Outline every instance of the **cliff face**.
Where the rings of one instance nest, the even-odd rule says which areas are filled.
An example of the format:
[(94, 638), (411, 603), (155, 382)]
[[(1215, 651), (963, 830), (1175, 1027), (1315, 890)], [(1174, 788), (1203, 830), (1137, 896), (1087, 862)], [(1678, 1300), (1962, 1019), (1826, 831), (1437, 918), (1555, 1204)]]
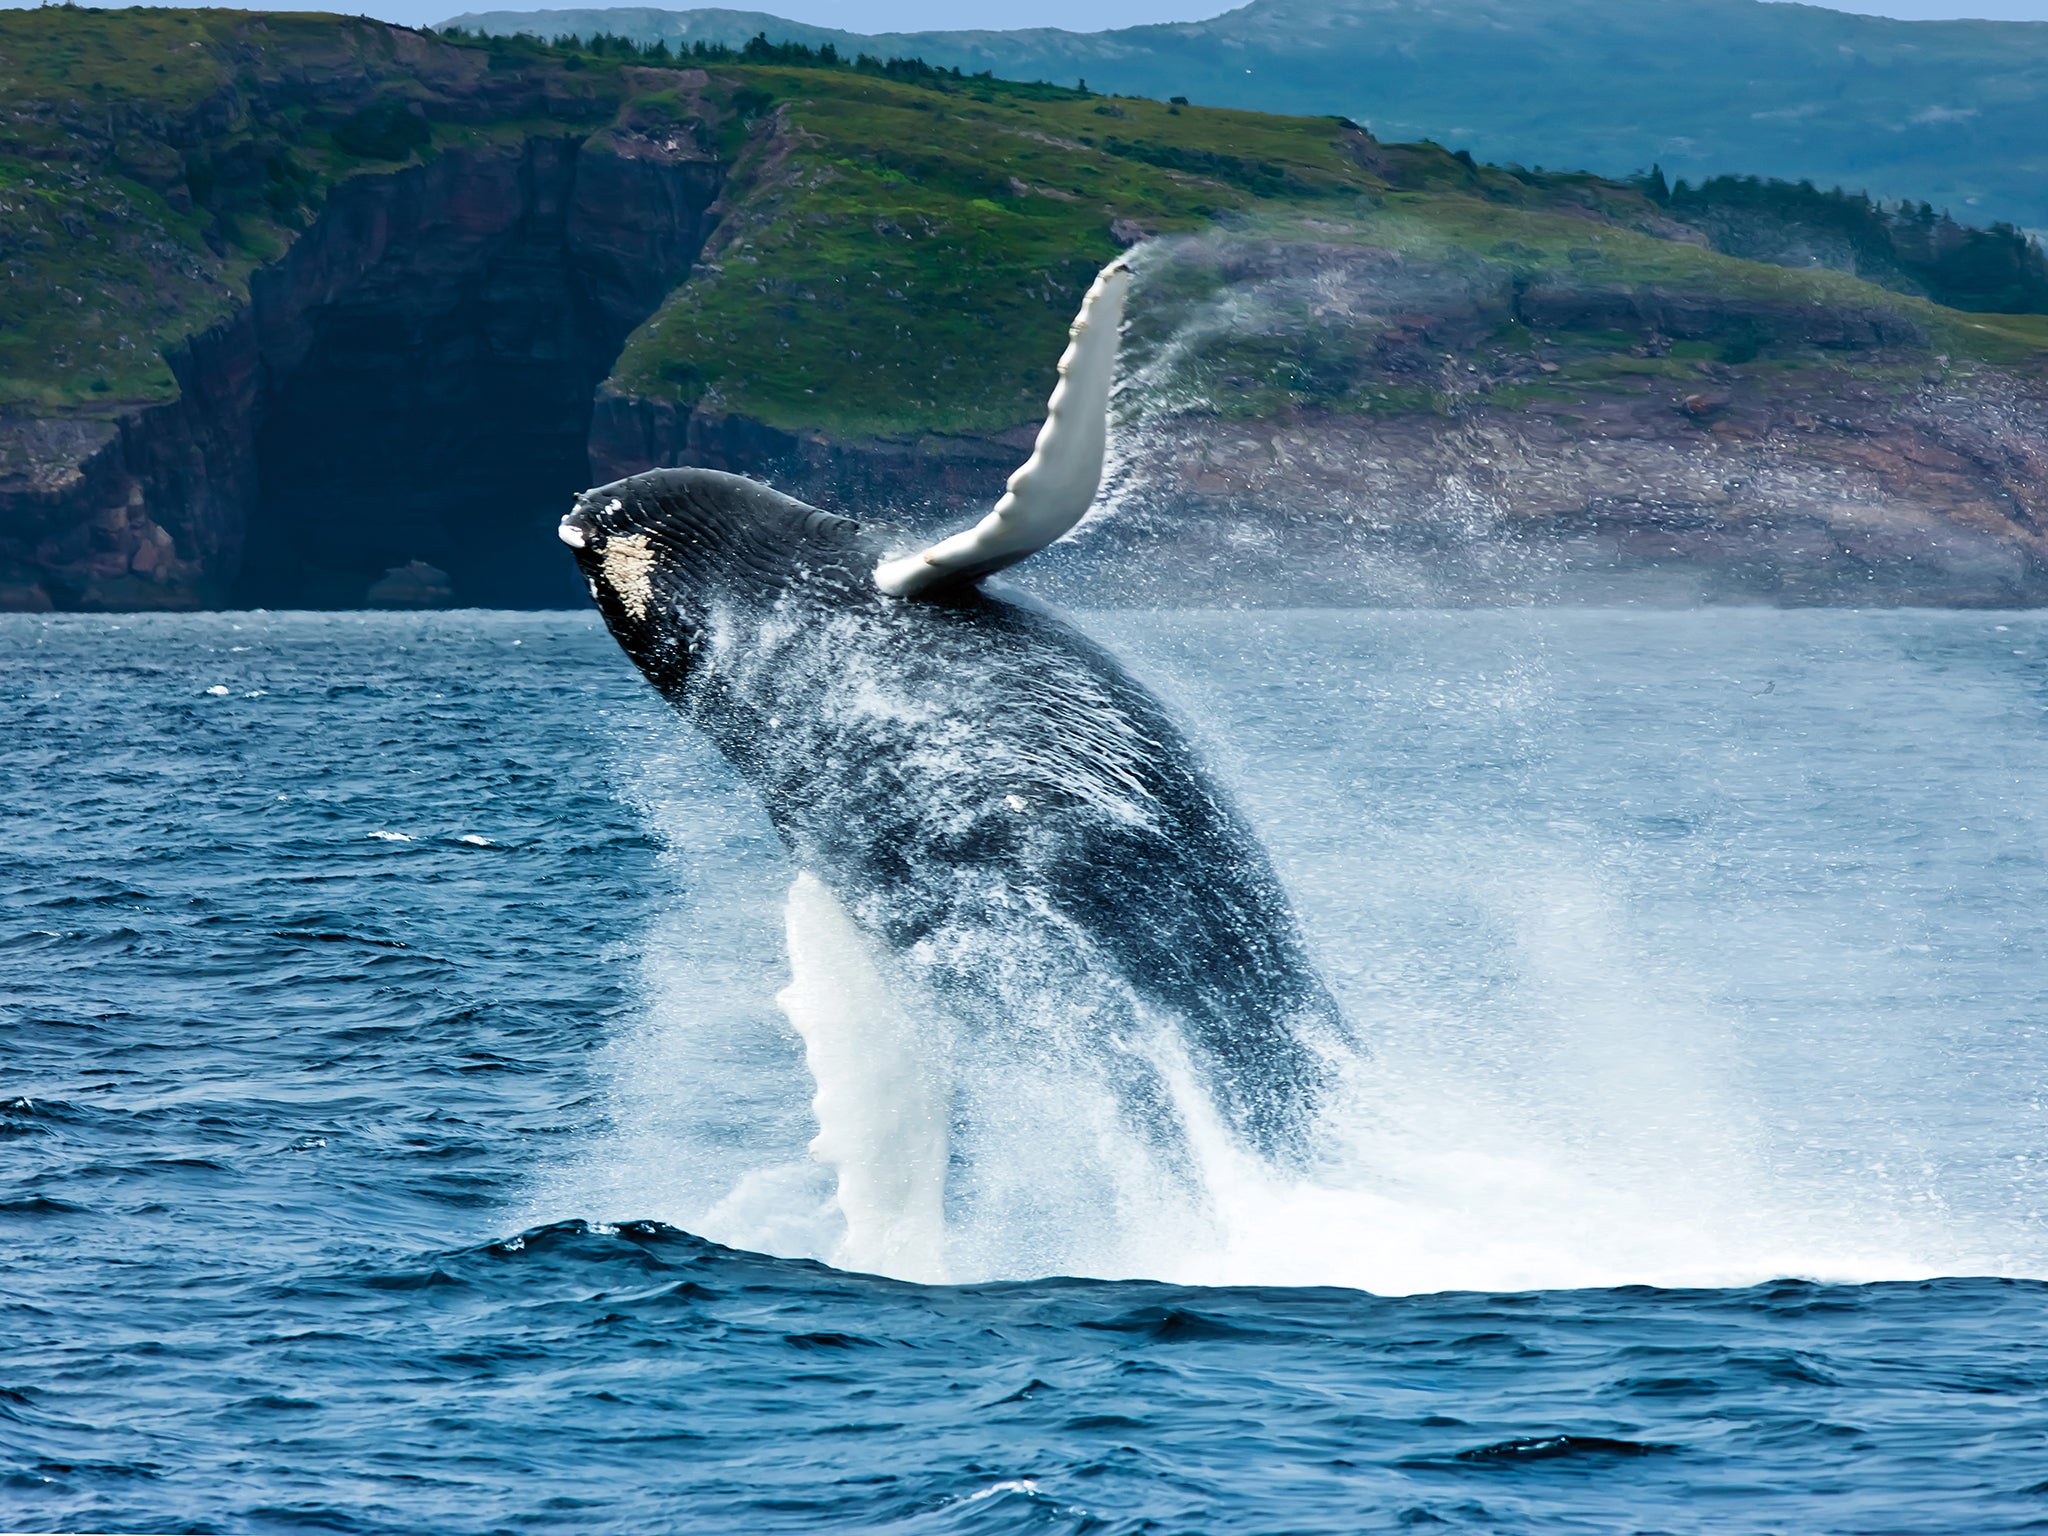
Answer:
[(886, 438), (839, 438), (817, 430), (781, 430), (737, 413), (680, 406), (673, 401), (636, 397), (608, 388), (599, 396), (591, 426), (590, 459), (593, 474), (600, 482), (667, 465), (696, 465), (762, 478), (803, 499), (917, 527), (993, 504), (1008, 477), (1029, 455), (1037, 430), (1031, 423), (991, 434), (933, 433)]
[[(2037, 366), (2001, 367), (1940, 352), (1922, 317), (1860, 304), (1792, 304), (1769, 294), (1703, 296), (1587, 277), (1525, 282), (1512, 270), (1365, 245), (1208, 238), (1144, 250), (1104, 507), (1072, 539), (1032, 564), (1034, 585), (1072, 603), (1396, 603), (1595, 601), (2026, 605), (2048, 602), (2048, 383)], [(611, 477), (661, 463), (696, 462), (758, 475), (828, 507), (925, 528), (988, 507), (1029, 449), (1029, 432), (952, 438), (829, 438), (607, 392), (593, 422), (593, 464)]]
[(1072, 307), (1102, 258), (1133, 245), (1138, 267), (1108, 513), (1032, 570), (1069, 600), (1440, 602), (1657, 595), (1769, 601), (2048, 602), (2047, 320), (1959, 313), (1838, 274), (1729, 258), (1624, 183), (1481, 166), (1430, 145), (1386, 145), (1341, 119), (1274, 119), (987, 80), (752, 63), (683, 69), (523, 43), (459, 43), (343, 17), (52, 8), (0, 17), (0, 608), (581, 602), (552, 526), (574, 490), (657, 464), (702, 464), (761, 476), (818, 503), (923, 530), (986, 508), (1028, 453)]
[[(1426, 603), (1573, 600), (2015, 605), (2048, 601), (2048, 381), (2037, 366), (2000, 367), (1945, 352), (1927, 318), (1857, 304), (1794, 305), (1761, 293), (1702, 304), (1697, 296), (1603, 282), (1490, 283), (1478, 268), (1454, 303), (1441, 283), (1425, 305), (1411, 259), (1393, 252), (1246, 243), (1181, 253), (1179, 265), (1206, 264), (1224, 286), (1171, 308), (1131, 349), (1155, 389), (1124, 425), (1114, 511), (1063, 556), (1065, 590), (1118, 579), (1149, 600), (1195, 600), (1218, 587), (1187, 573), (1212, 572), (1241, 600)], [(1242, 350), (1211, 343), (1223, 310), (1295, 356), (1312, 356), (1335, 376), (1321, 401), (1235, 419), (1227, 409)]]
[(257, 360), (247, 335), (232, 325), (194, 338), (167, 357), (181, 389), (177, 400), (103, 419), (13, 413), (0, 417), (0, 609), (43, 611), (53, 608), (152, 609), (208, 606), (226, 597), (226, 574), (239, 558), (246, 504), (254, 497), (255, 477), (247, 407), (254, 395)]
[[(661, 105), (650, 113), (556, 69), (491, 70), (488, 58), (365, 22), (330, 26), (296, 49), (238, 33), (240, 58), (211, 30), (188, 45), (228, 52), (234, 83), (201, 82), (177, 111), (106, 113), (104, 132), (44, 112), (44, 182), (77, 189), (77, 208), (125, 199), (129, 213), (159, 220), (140, 282), (199, 289), (186, 307), (219, 315), (164, 350), (163, 400), (96, 400), (28, 399), (0, 408), (0, 607), (134, 609), (238, 604), (356, 606), (387, 571), (419, 560), (445, 573), (457, 603), (528, 605), (580, 600), (573, 573), (554, 557), (552, 521), (589, 478), (587, 445), (593, 397), (627, 337), (687, 273), (714, 221), (726, 163), (702, 136), (719, 119), (701, 71), (659, 71)], [(147, 295), (69, 294), (79, 306), (110, 300), (115, 325), (147, 324)], [(54, 343), (84, 353), (77, 326)]]
[(1196, 418), (1154, 420), (1127, 440), (1122, 485), (1107, 511), (1056, 554), (1046, 577), (1061, 598), (1157, 603), (1218, 602), (1453, 606), (1473, 602), (1594, 602), (2025, 606), (2048, 602), (2048, 399), (1976, 380), (1965, 390), (1931, 381), (1904, 402), (1862, 397), (1850, 386), (1819, 401), (1736, 390), (1674, 397), (1661, 392), (1584, 402), (1570, 417), (1486, 407), (1384, 418), (1307, 413), (1293, 420), (1227, 424)]
[(345, 182), (281, 260), (253, 274), (251, 301), (171, 355), (179, 398), (104, 421), (14, 416), (0, 423), (0, 558), (13, 568), (0, 598), (11, 606), (120, 609), (219, 605), (354, 606), (385, 570), (419, 558), (448, 572), (461, 601), (519, 606), (576, 599), (578, 589), (539, 537), (589, 477), (587, 441), (593, 395), (625, 338), (687, 269), (701, 243), (720, 180), (717, 165), (615, 135), (532, 138), (496, 149), (450, 151), (421, 166)]
[(605, 132), (588, 138), (535, 138), (497, 150), (445, 154), (423, 168), (347, 183), (282, 263), (260, 275), (250, 316), (268, 389), (249, 409), (258, 486), (233, 597), (270, 606), (353, 605), (384, 570), (418, 558), (448, 573), (458, 601), (518, 607), (577, 599), (581, 589), (550, 547), (553, 522), (590, 476), (586, 447), (593, 395), (625, 338), (682, 275), (702, 243), (720, 169)]
[[(1743, 381), (1578, 398), (1569, 410), (1505, 409), (1481, 403), (1378, 415), (1307, 410), (1246, 422), (1172, 411), (1127, 424), (1118, 432), (1116, 473), (1100, 511), (1068, 542), (1033, 563), (1033, 585), (1075, 604), (1460, 604), (1470, 602), (1596, 602), (2032, 606), (2048, 602), (2048, 392), (1999, 375), (1947, 381), (1936, 371), (1900, 399), (1845, 376), (1814, 392), (1764, 392)], [(819, 505), (927, 530), (980, 513), (1029, 451), (1028, 435), (846, 443), (607, 396), (593, 424), (592, 467), (604, 479), (665, 463), (696, 463), (758, 476)]]

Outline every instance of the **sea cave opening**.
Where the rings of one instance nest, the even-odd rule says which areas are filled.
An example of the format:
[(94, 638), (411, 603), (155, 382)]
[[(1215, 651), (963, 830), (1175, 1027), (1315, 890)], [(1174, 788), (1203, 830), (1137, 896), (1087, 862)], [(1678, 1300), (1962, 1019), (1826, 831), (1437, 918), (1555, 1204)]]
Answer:
[(590, 484), (588, 441), (594, 397), (626, 341), (700, 252), (714, 188), (670, 166), (639, 166), (558, 140), (530, 142), (517, 160), (442, 164), (345, 188), (284, 261), (260, 274), (254, 290), (266, 375), (255, 435), (257, 486), (233, 601), (246, 606), (313, 608), (408, 606), (565, 607), (583, 601), (580, 583), (554, 532), (573, 495)]

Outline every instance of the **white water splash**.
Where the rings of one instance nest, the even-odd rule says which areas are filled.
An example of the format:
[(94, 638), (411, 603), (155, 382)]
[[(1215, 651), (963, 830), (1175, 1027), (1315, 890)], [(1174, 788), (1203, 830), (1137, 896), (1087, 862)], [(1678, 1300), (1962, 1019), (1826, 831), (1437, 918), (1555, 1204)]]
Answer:
[[(1058, 1271), (1203, 1284), (1346, 1284), (1388, 1295), (1470, 1288), (1512, 1290), (1634, 1283), (1680, 1286), (1737, 1285), (1786, 1274), (1849, 1280), (1939, 1274), (1940, 1267), (1898, 1245), (1902, 1234), (1877, 1211), (1787, 1209), (1757, 1168), (1739, 1110), (1719, 1100), (1710, 1033), (1659, 1046), (1693, 1023), (1603, 947), (1601, 917), (1558, 890), (1529, 890), (1524, 956), (1562, 1017), (1549, 1077), (1514, 1099), (1409, 1038), (1352, 1061), (1324, 1124), (1329, 1151), (1309, 1175), (1276, 1171), (1235, 1144), (1167, 1036), (1148, 1052), (1169, 1085), (1186, 1140), (1171, 1164), (1120, 1121), (1106, 1086), (1083, 1069), (1064, 1081), (1019, 1076), (1013, 1062), (962, 1103), (964, 1154), (981, 1182), (1013, 1185), (978, 1202), (956, 1191), (947, 1222), (939, 1075), (926, 1057), (972, 1047), (969, 1031), (948, 1038), (943, 1020), (902, 1004), (837, 903), (807, 875), (790, 894), (791, 985), (779, 999), (806, 1040), (819, 1129), (811, 1152), (834, 1171), (845, 1234), (824, 1255), (840, 1266), (920, 1280), (1017, 1278)], [(727, 1238), (766, 1247), (770, 1226)], [(982, 1222), (980, 1205), (1002, 1212), (1010, 1225)]]
[(945, 1280), (944, 1210), (950, 1105), (949, 1040), (928, 1010), (905, 1005), (901, 982), (893, 989), (865, 938), (822, 882), (804, 873), (791, 888), (786, 914), (791, 982), (775, 998), (806, 1045), (806, 1064), (817, 1089), (812, 1105), (820, 1131), (810, 1144), (811, 1155), (833, 1171), (846, 1233), (830, 1257), (842, 1267), (928, 1281)]
[[(1093, 619), (1187, 715), (1210, 725), (1210, 751), (1270, 844), (1334, 986), (1371, 1048), (1343, 1065), (1315, 1167), (1281, 1175), (1234, 1148), (1163, 1036), (1126, 1046), (1160, 1071), (1185, 1134), (1171, 1148), (1149, 1143), (1118, 1111), (1113, 1067), (1020, 1047), (1046, 1027), (1028, 1014), (968, 1027), (900, 994), (828, 898), (797, 891), (751, 796), (679, 725), (624, 743), (648, 815), (670, 845), (678, 895), (653, 931), (617, 937), (644, 1016), (610, 1048), (609, 1135), (554, 1180), (530, 1216), (655, 1217), (737, 1246), (956, 1283), (1067, 1272), (1210, 1283), (1340, 1284), (1386, 1293), (1629, 1284), (1744, 1284), (1788, 1274), (1847, 1280), (2048, 1271), (2044, 1179), (2031, 1155), (2047, 1117), (2048, 1039), (2032, 1031), (2034, 903), (2004, 899), (2015, 841), (2047, 835), (2009, 786), (2034, 763), (2024, 682), (1956, 669), (1906, 617), (1362, 615)], [(1945, 734), (1940, 783), (1917, 771), (1934, 717), (1971, 722)], [(982, 937), (990, 966), (1014, 961), (994, 929)], [(2018, 671), (2003, 630), (1986, 654)]]

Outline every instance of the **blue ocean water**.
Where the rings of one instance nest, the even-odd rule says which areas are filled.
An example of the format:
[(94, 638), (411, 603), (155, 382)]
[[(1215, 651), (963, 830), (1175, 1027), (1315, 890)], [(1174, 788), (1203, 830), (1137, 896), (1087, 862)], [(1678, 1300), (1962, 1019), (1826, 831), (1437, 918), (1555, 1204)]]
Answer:
[(1194, 1201), (1072, 1216), (1084, 1278), (1005, 1271), (998, 1242), (940, 1256), (956, 1284), (922, 1285), (828, 1266), (843, 1231), (829, 1177), (805, 1155), (814, 1085), (779, 1007), (789, 870), (758, 811), (580, 614), (0, 616), (0, 1527), (24, 1531), (1349, 1531), (1990, 1532), (2048, 1522), (2048, 1035), (2047, 620), (2029, 614), (1694, 612), (1098, 614), (1085, 620), (1180, 708), (1270, 844), (1329, 979), (1370, 1045), (1338, 1109), (1344, 1157), (1291, 1186), (1219, 1163)]

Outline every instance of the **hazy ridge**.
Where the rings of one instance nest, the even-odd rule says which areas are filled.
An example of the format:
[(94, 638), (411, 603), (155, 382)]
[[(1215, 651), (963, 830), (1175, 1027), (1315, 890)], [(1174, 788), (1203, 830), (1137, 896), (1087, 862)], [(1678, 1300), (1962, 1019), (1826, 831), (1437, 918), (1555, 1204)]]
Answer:
[(1049, 29), (860, 35), (780, 20), (762, 12), (636, 8), (469, 12), (453, 20), (487, 30), (739, 42), (753, 35), (925, 59), (939, 65), (1119, 92), (1276, 112), (1349, 114), (1386, 139), (1432, 138), (1489, 160), (1623, 174), (1660, 162), (1671, 177), (1747, 173), (1844, 185), (1882, 198), (1928, 200), (1968, 220), (2048, 228), (2048, 22), (1906, 22), (1762, 0), (1469, 0), (1450, 7), (1413, 0), (1256, 0), (1213, 20), (1082, 34)]

